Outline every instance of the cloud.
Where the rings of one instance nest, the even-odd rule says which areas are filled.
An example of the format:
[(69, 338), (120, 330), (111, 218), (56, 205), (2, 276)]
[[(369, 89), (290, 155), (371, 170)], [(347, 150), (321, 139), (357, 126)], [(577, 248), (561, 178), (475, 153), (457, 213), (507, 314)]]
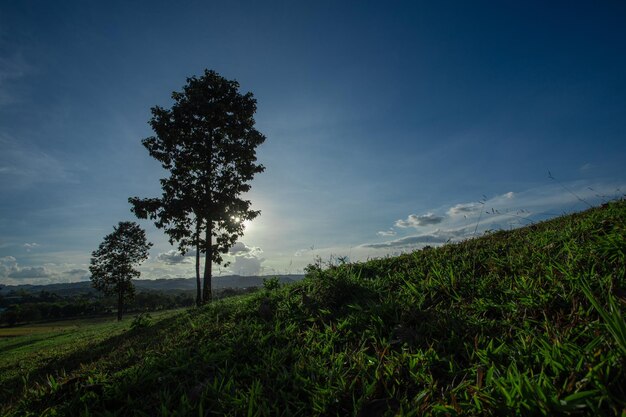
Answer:
[[(511, 215), (504, 207), (510, 206), (511, 202), (517, 195), (513, 192), (508, 192), (489, 199), (485, 197), (479, 202), (458, 203), (447, 209), (446, 216), (437, 215), (431, 212), (421, 215), (411, 214), (405, 219), (396, 221), (394, 226), (400, 229), (416, 228), (437, 225), (442, 225), (440, 229), (427, 233), (406, 236), (380, 243), (369, 243), (361, 245), (362, 248), (383, 249), (391, 249), (414, 248), (427, 245), (437, 245), (452, 241), (458, 241), (473, 236), (491, 226), (492, 227), (501, 227), (502, 223), (496, 223), (496, 220), (502, 222), (507, 216), (522, 220), (528, 213), (523, 211)], [(489, 215), (481, 216), (480, 222), (473, 220), (468, 224), (468, 216), (479, 218), (477, 214), (487, 205), (495, 208), (490, 211)], [(395, 236), (397, 232), (391, 229), (387, 231), (379, 231), (377, 235), (383, 237)], [(436, 211), (446, 210), (444, 208), (440, 208)], [(503, 208), (502, 213), (497, 208)]]
[(433, 244), (442, 244), (451, 241), (455, 241), (468, 236), (469, 231), (467, 227), (455, 230), (436, 230), (432, 233), (408, 236), (393, 240), (380, 243), (364, 244), (360, 247), (378, 249), (405, 248), (421, 246)]
[[(484, 197), (480, 202), (474, 202), (460, 203), (450, 207), (447, 211), (448, 216), (454, 220), (455, 217), (466, 216), (478, 213), (483, 209), (488, 210), (507, 209), (508, 211), (518, 195), (511, 191), (490, 198)], [(521, 201), (515, 203), (523, 203)]]
[(0, 283), (11, 285), (20, 285), (24, 284), (41, 285), (82, 281), (88, 280), (90, 275), (84, 264), (64, 264), (46, 263), (42, 265), (26, 266), (19, 265), (15, 257), (11, 256), (0, 257)]
[(313, 252), (314, 250), (314, 248), (312, 246), (311, 248), (301, 249), (296, 250), (296, 251), (293, 256), (296, 257), (302, 257), (307, 255)]
[[(411, 215), (405, 220), (398, 220), (395, 225), (400, 228), (415, 227), (430, 224), (441, 224), (442, 228), (433, 232), (406, 236), (380, 243), (368, 243), (361, 245), (362, 248), (387, 249), (415, 248), (420, 246), (440, 244), (450, 241), (456, 242), (470, 237), (479, 236), (485, 231), (507, 229), (526, 225), (565, 213), (569, 205), (569, 211), (580, 209), (582, 199), (596, 205), (606, 199), (619, 197), (623, 184), (615, 184), (591, 185), (585, 182), (567, 184), (567, 189), (551, 186), (546, 186), (519, 192), (510, 191), (490, 198), (484, 197), (478, 202), (468, 202), (455, 204), (448, 208), (446, 217), (437, 216), (431, 213), (421, 216)], [(389, 236), (380, 231), (379, 236)], [(438, 211), (446, 208), (439, 208)]]
[(138, 267), (141, 273), (140, 279), (154, 279), (186, 277), (195, 277), (195, 271), (192, 263), (167, 264), (162, 262), (152, 262), (148, 261)]
[(159, 253), (156, 258), (159, 261), (169, 265), (179, 264), (192, 262), (190, 256), (195, 256), (195, 252), (192, 254), (186, 253), (186, 255), (182, 255), (178, 250), (173, 249), (163, 253)]
[(85, 281), (90, 279), (90, 274), (88, 270), (78, 268), (76, 269), (72, 269), (68, 271), (65, 271), (64, 274), (70, 276), (70, 278), (77, 279), (81, 281)]
[(252, 251), (254, 249), (247, 246), (242, 242), (236, 242), (229, 250), (229, 254), (234, 255), (248, 253)]
[(483, 205), (481, 203), (473, 202), (471, 203), (465, 203), (457, 204), (449, 209), (447, 212), (448, 216), (453, 216), (470, 214), (479, 211)]
[(423, 244), (441, 243), (445, 243), (447, 239), (437, 236), (430, 234), (425, 235), (409, 236), (395, 240), (379, 243), (369, 244), (365, 244), (361, 246), (369, 248), (379, 249), (386, 248), (396, 248), (411, 247)]
[(234, 273), (240, 275), (259, 275), (262, 269), (262, 263), (266, 260), (263, 258), (259, 258), (252, 256), (237, 256), (230, 266), (230, 270)]
[(16, 259), (12, 256), (6, 256), (0, 258), (0, 278), (4, 278), (7, 277), (10, 272), (15, 270), (17, 267), (17, 263)]
[(46, 268), (42, 267), (26, 267), (24, 268), (16, 268), (8, 274), (8, 278), (16, 278), (20, 279), (25, 278), (48, 278), (52, 275)]
[(436, 215), (432, 213), (428, 213), (423, 215), (417, 215), (413, 214), (409, 215), (406, 220), (397, 220), (395, 223), (395, 227), (406, 228), (412, 227), (416, 228), (424, 226), (432, 225), (441, 223), (444, 218)]
[(22, 246), (27, 250), (25, 251), (29, 252), (33, 249), (40, 246), (39, 244), (32, 242), (34, 243), (26, 243)]
[(237, 242), (229, 249), (229, 255), (234, 256), (255, 256), (260, 255), (263, 251), (258, 247), (253, 247), (245, 245), (243, 242)]
[[(192, 271), (188, 269), (192, 263), (195, 256), (195, 250), (189, 251), (184, 256), (177, 250), (173, 249), (157, 254), (155, 263), (150, 263), (141, 267), (142, 273), (142, 277), (153, 278), (159, 278), (181, 276), (186, 276)], [(249, 246), (242, 242), (236, 242), (230, 249), (225, 260), (230, 261), (230, 265), (226, 268), (222, 267), (218, 269), (220, 275), (228, 274), (249, 275), (257, 275), (264, 269), (262, 265), (265, 259), (262, 255), (263, 251), (259, 247)]]
[(266, 260), (260, 256), (264, 252), (258, 247), (251, 247), (246, 245), (242, 242), (236, 242), (230, 250), (228, 254), (234, 257), (229, 268), (231, 272), (240, 275), (259, 275), (262, 270), (262, 263)]

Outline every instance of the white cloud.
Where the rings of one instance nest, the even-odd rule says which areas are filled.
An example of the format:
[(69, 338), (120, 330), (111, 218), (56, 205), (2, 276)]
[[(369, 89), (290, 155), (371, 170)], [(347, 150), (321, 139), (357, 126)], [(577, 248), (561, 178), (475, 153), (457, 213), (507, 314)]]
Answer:
[[(479, 236), (487, 230), (509, 229), (526, 225), (562, 214), (587, 208), (583, 200), (593, 204), (598, 204), (607, 199), (620, 197), (624, 185), (618, 184), (592, 185), (586, 182), (568, 183), (566, 187), (551, 185), (519, 192), (511, 191), (475, 202), (457, 203), (448, 208), (440, 207), (435, 211), (445, 211), (448, 215), (444, 217), (435, 215), (431, 212), (421, 216), (412, 214), (405, 220), (399, 220), (395, 222), (399, 234), (406, 228), (438, 224), (441, 229), (416, 235), (400, 236), (395, 239), (378, 243), (366, 243), (359, 246), (363, 248), (375, 249), (379, 252), (394, 253), (395, 250), (414, 249), (428, 245), (439, 245), (450, 241), (455, 242), (475, 236)], [(386, 237), (394, 235), (378, 231), (379, 236)]]
[(16, 268), (10, 272), (7, 276), (9, 278), (49, 278), (52, 274), (44, 267), (26, 267), (22, 268)]
[(370, 243), (361, 245), (360, 247), (378, 249), (388, 249), (413, 248), (422, 247), (428, 245), (439, 245), (451, 241), (456, 241), (467, 237), (469, 231), (467, 227), (464, 227), (456, 230), (440, 230), (438, 229), (430, 233), (408, 236), (386, 242), (378, 243)]
[(414, 247), (419, 245), (434, 244), (439, 244), (444, 243), (448, 240), (443, 237), (432, 234), (427, 234), (423, 235), (409, 236), (394, 240), (380, 243), (366, 244), (362, 245), (363, 247), (376, 249), (393, 248), (401, 248)]
[(138, 267), (141, 273), (140, 279), (150, 279), (173, 278), (186, 278), (195, 277), (195, 270), (192, 262), (186, 263), (188, 262), (173, 264), (169, 264), (162, 262), (152, 262), (148, 261)]
[(35, 242), (31, 243), (26, 243), (22, 246), (27, 250), (25, 251), (29, 252), (33, 249), (40, 246), (38, 243), (34, 243)]
[(11, 256), (0, 257), (0, 278), (6, 278), (10, 272), (16, 269), (17, 267), (17, 262), (15, 257)]
[(395, 222), (395, 226), (401, 228), (407, 228), (411, 227), (415, 228), (437, 224), (441, 223), (444, 218), (433, 213), (429, 213), (422, 215), (417, 215), (413, 214), (409, 215), (406, 220), (398, 220)]
[(385, 237), (395, 236), (397, 234), (394, 230), (390, 229), (386, 231), (378, 231), (377, 234), (378, 236)]
[(262, 263), (266, 260), (260, 256), (264, 252), (258, 247), (251, 247), (246, 245), (242, 242), (235, 242), (237, 243), (230, 248), (229, 254), (234, 258), (231, 262), (229, 269), (232, 273), (239, 275), (258, 275), (263, 271)]
[(229, 249), (229, 255), (236, 256), (246, 256), (244, 255), (255, 256), (260, 255), (263, 251), (258, 247), (253, 247), (245, 245), (243, 242), (237, 242)]
[(66, 271), (65, 270), (65, 274), (80, 281), (85, 281), (90, 279), (90, 275), (89, 271), (84, 269), (76, 268), (77, 269), (73, 269)]
[(247, 246), (242, 242), (238, 241), (229, 249), (229, 254), (233, 255), (252, 252), (251, 251), (254, 249)]
[(315, 250), (312, 248), (308, 248), (304, 249), (297, 249), (293, 256), (296, 257), (302, 257), (312, 253)]
[(19, 265), (15, 257), (11, 256), (0, 257), (0, 284), (17, 285), (25, 284), (42, 285), (57, 283), (62, 283), (88, 280), (90, 275), (85, 265), (79, 264), (57, 264), (49, 262), (41, 265), (27, 266), (23, 266)]
[(458, 204), (448, 209), (447, 214), (451, 216), (465, 215), (474, 213), (480, 210), (482, 204), (474, 202), (470, 203), (464, 203)]
[(262, 268), (262, 264), (265, 260), (264, 258), (260, 258), (252, 256), (236, 256), (234, 260), (228, 268), (235, 274), (240, 275), (260, 275)]
[[(172, 249), (158, 254), (155, 258), (138, 267), (142, 273), (141, 279), (150, 279), (176, 277), (191, 277), (195, 276), (194, 263), (195, 251), (189, 251), (183, 256), (179, 251)], [(233, 274), (244, 275), (257, 275), (265, 270), (263, 263), (267, 260), (262, 256), (263, 252), (259, 247), (245, 245), (243, 242), (236, 242), (225, 256), (225, 261), (231, 262), (228, 267), (213, 264), (213, 270), (214, 276)], [(201, 269), (204, 267), (204, 256), (203, 256)]]
[[(190, 254), (186, 252), (186, 255), (182, 255), (178, 250), (173, 249), (163, 253), (159, 253), (156, 258), (159, 261), (169, 265), (172, 265), (191, 262)], [(195, 255), (195, 253), (191, 255)]]

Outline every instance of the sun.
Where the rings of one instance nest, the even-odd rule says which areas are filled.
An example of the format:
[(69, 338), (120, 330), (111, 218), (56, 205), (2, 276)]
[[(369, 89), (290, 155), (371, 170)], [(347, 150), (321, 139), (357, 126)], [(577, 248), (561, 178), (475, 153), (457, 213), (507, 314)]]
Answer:
[(252, 220), (243, 219), (239, 216), (231, 216), (231, 221), (236, 224), (241, 224), (244, 229), (249, 232), (252, 224)]

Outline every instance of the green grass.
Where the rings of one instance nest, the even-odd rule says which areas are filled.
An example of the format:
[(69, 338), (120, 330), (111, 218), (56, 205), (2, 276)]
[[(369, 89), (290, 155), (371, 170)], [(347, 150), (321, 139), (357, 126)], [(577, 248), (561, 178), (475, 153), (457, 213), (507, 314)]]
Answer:
[(85, 327), (91, 327), (95, 324), (104, 323), (110, 323), (112, 315), (109, 315), (105, 317), (89, 318), (90, 319), (78, 318), (36, 323), (32, 323), (8, 327), (0, 327), (0, 347), (3, 346), (4, 339), (19, 336), (25, 336), (43, 334), (55, 333), (67, 331), (74, 331), (79, 330)]
[(488, 415), (626, 415), (626, 324), (624, 314), (626, 283), (626, 202), (615, 203), (517, 230), (497, 232), (465, 242), (370, 262), (310, 269), (307, 278), (297, 284), (216, 302), (209, 306), (154, 318), (151, 326), (130, 330), (129, 322), (92, 325), (73, 332), (57, 332), (49, 338), (37, 335), (1, 340), (0, 414), (11, 416), (35, 415), (178, 416), (237, 415), (252, 416), (331, 415), (383, 416), (388, 415)]
[[(10, 403), (12, 397), (37, 382), (81, 369), (104, 359), (106, 354), (112, 352), (137, 338), (139, 331), (130, 331), (131, 317), (119, 323), (110, 317), (106, 318), (68, 320), (0, 329), (0, 353), (2, 360), (0, 364), (0, 404)], [(153, 317), (161, 322), (174, 315), (178, 314), (180, 310), (155, 313)]]

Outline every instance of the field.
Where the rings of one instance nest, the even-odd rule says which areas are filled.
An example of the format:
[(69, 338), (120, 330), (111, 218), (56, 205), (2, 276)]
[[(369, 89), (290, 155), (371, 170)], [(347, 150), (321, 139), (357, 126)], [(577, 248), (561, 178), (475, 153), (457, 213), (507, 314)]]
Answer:
[(55, 321), (20, 325), (9, 327), (0, 327), (0, 346), (7, 342), (6, 338), (11, 338), (20, 336), (43, 335), (44, 338), (55, 333), (71, 331), (77, 331), (88, 327), (92, 328), (95, 324), (107, 323), (111, 323), (112, 315), (105, 317), (86, 319), (80, 318)]
[(626, 415), (626, 323), (623, 312), (626, 301), (626, 203), (622, 201), (516, 230), (494, 232), (480, 238), (390, 258), (350, 264), (312, 265), (303, 281), (287, 286), (269, 282), (263, 291), (216, 302), (206, 307), (154, 315), (151, 322), (131, 327), (132, 321), (101, 323), (1, 339), (0, 414), (10, 416), (39, 415), (177, 416), (242, 415), (248, 416), (349, 415), (367, 416), (420, 415), (454, 416), (459, 415)]
[[(76, 319), (0, 328), (0, 354), (2, 358), (0, 365), (0, 394), (3, 401), (11, 394), (22, 389), (28, 382), (41, 378), (48, 380), (69, 367), (82, 366), (90, 359), (101, 358), (100, 354), (105, 352), (107, 347), (114, 348), (114, 339), (125, 340), (133, 320), (132, 316), (121, 322), (115, 321), (113, 316), (90, 319)], [(153, 313), (153, 319), (160, 321), (177, 314), (180, 310)]]

